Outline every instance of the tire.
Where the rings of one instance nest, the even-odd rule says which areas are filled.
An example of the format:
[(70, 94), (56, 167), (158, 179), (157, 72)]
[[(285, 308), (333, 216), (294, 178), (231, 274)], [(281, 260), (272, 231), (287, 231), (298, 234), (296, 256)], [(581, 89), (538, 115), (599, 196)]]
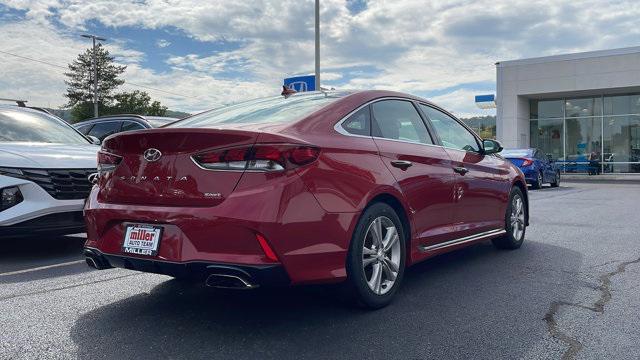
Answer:
[[(385, 203), (374, 203), (364, 211), (354, 231), (346, 263), (347, 281), (343, 284), (346, 294), (351, 302), (368, 309), (379, 309), (389, 304), (397, 291), (403, 279), (406, 258), (405, 231), (399, 218), (393, 208)], [(382, 247), (376, 244), (381, 237)], [(380, 237), (375, 236), (378, 231), (382, 233)], [(395, 228), (395, 236), (392, 235), (392, 228)], [(388, 246), (388, 250), (383, 249)]]
[(543, 185), (543, 177), (541, 172), (538, 172), (536, 181), (532, 183), (532, 188), (535, 189), (541, 189)]
[(495, 247), (501, 249), (509, 249), (511, 250), (520, 248), (525, 238), (527, 213), (527, 208), (522, 191), (517, 187), (513, 187), (509, 197), (509, 204), (506, 211), (505, 218), (505, 226), (506, 234), (499, 238), (492, 239), (492, 242)]
[(556, 172), (554, 180), (551, 184), (552, 185), (550, 186), (555, 188), (560, 186), (560, 178), (561, 176), (559, 171), (557, 172)]

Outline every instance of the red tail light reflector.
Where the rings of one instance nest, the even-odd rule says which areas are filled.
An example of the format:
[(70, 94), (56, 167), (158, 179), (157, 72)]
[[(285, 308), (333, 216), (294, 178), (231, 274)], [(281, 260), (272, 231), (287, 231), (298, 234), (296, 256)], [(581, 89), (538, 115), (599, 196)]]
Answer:
[(521, 166), (529, 166), (533, 164), (533, 160), (529, 159), (523, 159), (522, 158), (523, 162)]
[(280, 171), (308, 164), (316, 160), (319, 155), (320, 150), (316, 147), (304, 145), (278, 144), (259, 144), (252, 146), (217, 150), (193, 156), (193, 160), (200, 166), (206, 169), (213, 170), (240, 170), (263, 171)]
[(264, 236), (260, 234), (256, 234), (256, 238), (260, 245), (267, 259), (274, 262), (278, 262), (278, 259), (274, 251), (272, 250)]
[(113, 171), (118, 164), (122, 161), (122, 157), (117, 155), (100, 150), (97, 155), (98, 171), (101, 172), (108, 172)]
[(290, 154), (290, 161), (297, 165), (304, 165), (313, 162), (318, 157), (319, 153), (319, 149), (311, 147), (305, 147), (298, 147), (292, 150)]

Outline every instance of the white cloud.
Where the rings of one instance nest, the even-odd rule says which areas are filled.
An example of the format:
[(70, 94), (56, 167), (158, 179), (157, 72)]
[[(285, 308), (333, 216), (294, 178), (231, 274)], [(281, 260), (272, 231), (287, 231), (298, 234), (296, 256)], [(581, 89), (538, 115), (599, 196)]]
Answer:
[[(0, 60), (3, 64), (0, 68), (0, 98), (19, 98), (28, 100), (30, 105), (36, 106), (57, 107), (62, 106), (67, 102), (63, 95), (66, 91), (64, 80), (65, 65), (71, 62), (76, 56), (87, 48), (87, 42), (81, 38), (66, 36), (48, 25), (44, 25), (34, 20), (18, 23), (0, 24), (0, 33), (6, 36), (3, 40), (1, 50), (35, 59), (62, 67), (57, 67), (0, 53)], [(265, 96), (270, 93), (262, 83), (237, 80), (221, 80), (206, 74), (184, 71), (178, 69), (162, 74), (141, 67), (138, 62), (144, 54), (134, 50), (122, 48), (117, 44), (108, 44), (107, 48), (116, 58), (118, 62), (127, 64), (127, 69), (124, 75), (124, 79), (133, 83), (182, 95), (176, 96), (146, 88), (125, 85), (121, 90), (130, 90), (137, 89), (146, 91), (155, 99), (159, 99), (172, 109), (191, 112), (205, 109), (241, 99)], [(272, 84), (272, 88), (277, 89), (279, 82)]]
[(156, 46), (160, 48), (164, 48), (170, 46), (171, 44), (172, 43), (165, 39), (160, 39), (156, 42)]
[(483, 110), (476, 107), (475, 102), (475, 95), (478, 95), (487, 93), (491, 93), (491, 91), (476, 91), (463, 89), (459, 89), (445, 94), (432, 97), (429, 100), (438, 105), (446, 109), (450, 109), (453, 114), (460, 118), (464, 118), (481, 115), (495, 115), (495, 110)]
[[(475, 93), (468, 84), (489, 84), (495, 81), (495, 61), (524, 57), (637, 45), (640, 29), (636, 24), (640, 11), (640, 2), (635, 0), (597, 1), (516, 0), (499, 2), (492, 0), (452, 0), (422, 1), (416, 0), (368, 1), (365, 9), (355, 14), (350, 13), (344, 0), (322, 0), (322, 67), (329, 70), (322, 78), (332, 86), (356, 88), (381, 88), (423, 93), (463, 87), (444, 99), (456, 113), (480, 113), (466, 95)], [(25, 27), (40, 27), (52, 37), (49, 57), (59, 54), (61, 60), (75, 53), (82, 44), (66, 39), (65, 31), (82, 29), (92, 20), (109, 27), (132, 26), (148, 29), (175, 28), (190, 37), (203, 41), (232, 41), (240, 47), (234, 50), (166, 57), (165, 61), (172, 69), (162, 75), (139, 66), (144, 55), (124, 43), (113, 43), (114, 52), (119, 51), (120, 60), (129, 62), (131, 81), (179, 88), (206, 101), (235, 101), (234, 97), (257, 95), (276, 87), (284, 76), (313, 72), (313, 0), (268, 1), (262, 0), (240, 2), (187, 0), (175, 1), (151, 0), (120, 0), (116, 6), (112, 0), (71, 1), (41, 0), (4, 0), (8, 7), (27, 11)], [(29, 53), (35, 52), (26, 45), (35, 42), (29, 31), (12, 33), (15, 38), (7, 41), (26, 44), (21, 49)], [(156, 94), (174, 106), (194, 107), (197, 101)], [(10, 76), (19, 80), (23, 65), (17, 62), (14, 67), (2, 67)], [(36, 72), (25, 78), (36, 82), (53, 76)], [(60, 91), (52, 91), (47, 100), (55, 103)], [(355, 77), (350, 69), (355, 67), (368, 69)]]

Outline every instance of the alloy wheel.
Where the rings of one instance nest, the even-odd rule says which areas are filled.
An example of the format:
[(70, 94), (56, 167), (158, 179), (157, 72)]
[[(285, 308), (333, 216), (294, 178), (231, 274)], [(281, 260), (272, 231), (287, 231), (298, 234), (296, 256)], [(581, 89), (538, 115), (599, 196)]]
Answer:
[(525, 224), (525, 213), (524, 204), (520, 195), (516, 194), (512, 199), (511, 209), (511, 213), (510, 222), (512, 235), (514, 240), (519, 241), (524, 234)]
[(366, 281), (370, 289), (377, 295), (382, 295), (388, 292), (392, 288), (396, 281), (398, 275), (401, 258), (401, 251), (399, 237), (396, 226), (387, 216), (379, 216), (372, 221), (366, 231), (363, 246), (362, 264)]

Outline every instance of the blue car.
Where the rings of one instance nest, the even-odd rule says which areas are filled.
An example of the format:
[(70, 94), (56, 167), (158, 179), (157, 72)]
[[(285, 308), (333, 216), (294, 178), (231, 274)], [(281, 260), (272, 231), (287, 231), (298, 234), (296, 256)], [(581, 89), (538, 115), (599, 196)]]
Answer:
[(560, 183), (560, 172), (555, 163), (539, 149), (533, 148), (527, 149), (505, 149), (499, 154), (510, 161), (515, 165), (520, 168), (523, 173), (528, 184), (531, 184), (532, 188), (537, 189), (541, 188), (544, 183), (548, 183), (553, 187), (558, 187)]

